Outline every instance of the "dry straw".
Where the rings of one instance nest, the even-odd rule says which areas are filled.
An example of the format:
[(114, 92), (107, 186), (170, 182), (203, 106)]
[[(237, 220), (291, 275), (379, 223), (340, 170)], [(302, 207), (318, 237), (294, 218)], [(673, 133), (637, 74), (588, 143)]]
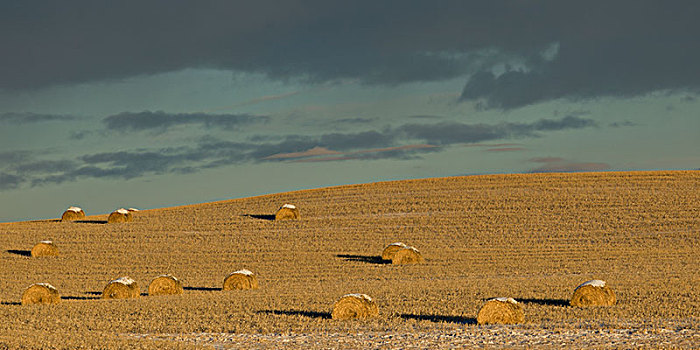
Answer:
[(140, 290), (137, 283), (132, 279), (128, 277), (123, 277), (109, 282), (103, 291), (102, 296), (103, 299), (119, 299), (138, 298), (140, 295)]
[(392, 264), (415, 264), (420, 263), (424, 261), (423, 257), (417, 249), (413, 247), (406, 247), (398, 250), (393, 254), (392, 259)]
[(599, 280), (591, 280), (580, 285), (576, 288), (570, 301), (570, 305), (579, 307), (592, 306), (613, 306), (616, 302), (615, 294), (612, 289), (607, 286), (605, 281)]
[(22, 305), (41, 304), (56, 304), (61, 302), (61, 298), (59, 293), (57, 289), (51, 285), (47, 283), (37, 283), (32, 285), (26, 289), (22, 296), (21, 303)]
[(80, 220), (85, 218), (85, 213), (81, 208), (73, 206), (71, 206), (62, 214), (61, 221), (69, 221)]
[(52, 241), (41, 241), (34, 246), (31, 251), (31, 256), (34, 257), (55, 256), (59, 256), (59, 251)]
[(477, 324), (515, 324), (524, 322), (524, 313), (521, 304), (512, 298), (494, 298), (487, 301), (478, 312), (477, 319)]
[(258, 289), (259, 285), (256, 277), (250, 270), (242, 269), (244, 270), (235, 271), (225, 278), (223, 285), (223, 290), (235, 290), (254, 289)]
[(108, 223), (119, 223), (128, 222), (132, 221), (132, 214), (130, 211), (123, 208), (120, 208), (111, 213), (108, 218)]
[(363, 319), (378, 316), (378, 307), (372, 298), (365, 294), (347, 294), (340, 298), (334, 305), (333, 310), (331, 315), (333, 319), (340, 320), (354, 319), (356, 318)]
[(408, 247), (404, 243), (398, 242), (394, 243), (392, 243), (385, 247), (383, 251), (381, 256), (383, 260), (392, 260), (393, 257), (395, 253), (399, 250)]
[(285, 204), (276, 212), (275, 216), (275, 220), (290, 220), (299, 219), (300, 217), (299, 211), (297, 207), (295, 205), (289, 204)]
[(183, 288), (182, 284), (178, 279), (171, 275), (161, 275), (152, 280), (148, 288), (148, 292), (149, 296), (170, 295), (183, 294)]

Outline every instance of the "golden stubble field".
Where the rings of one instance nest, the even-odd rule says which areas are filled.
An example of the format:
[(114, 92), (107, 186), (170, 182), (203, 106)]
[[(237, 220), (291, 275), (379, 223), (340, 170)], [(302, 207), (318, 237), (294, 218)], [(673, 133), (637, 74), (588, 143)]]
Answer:
[[(469, 176), (353, 185), (137, 212), (132, 223), (104, 224), (107, 215), (88, 216), (85, 222), (60, 222), (53, 220), (0, 224), (0, 348), (151, 347), (226, 346), (370, 347), (415, 346), (419, 347), (500, 346), (484, 340), (495, 334), (524, 341), (499, 345), (634, 346), (630, 333), (642, 339), (640, 345), (700, 347), (700, 171), (639, 172)], [(122, 300), (100, 300), (99, 295), (109, 281), (127, 275), (136, 280), (144, 294), (152, 278), (169, 272), (183, 281), (185, 294)], [(486, 299), (501, 296), (512, 297), (524, 303), (526, 323), (513, 326), (476, 326), (476, 314)], [(333, 303), (346, 293), (367, 293), (379, 303), (380, 317), (363, 321), (337, 321), (329, 318)], [(575, 286), (590, 279), (604, 279), (617, 295), (617, 306), (577, 309), (567, 305)], [(379, 263), (378, 258), (386, 244), (398, 241), (417, 247), (426, 259), (423, 264), (399, 266)], [(58, 288), (64, 300), (56, 306), (19, 306), (22, 291), (36, 282), (48, 282)], [(261, 289), (244, 291), (220, 291), (225, 276), (244, 267), (256, 273)], [(36, 242), (53, 239), (62, 254), (58, 257), (32, 258), (25, 255)], [(284, 202), (298, 205), (302, 218), (296, 222), (267, 220)], [(545, 341), (543, 334), (562, 335), (559, 343)], [(469, 338), (471, 343), (451, 343), (446, 337)], [(618, 343), (605, 339), (612, 333)], [(57, 217), (66, 208), (56, 208)], [(586, 344), (586, 334), (594, 340)]]

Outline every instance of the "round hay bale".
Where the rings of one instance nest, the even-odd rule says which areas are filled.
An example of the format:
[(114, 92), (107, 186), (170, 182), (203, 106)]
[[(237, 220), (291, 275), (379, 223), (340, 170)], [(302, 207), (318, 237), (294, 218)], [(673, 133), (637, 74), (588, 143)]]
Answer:
[(41, 241), (34, 246), (31, 251), (31, 256), (33, 257), (56, 256), (60, 255), (57, 248), (52, 241)]
[(62, 214), (61, 221), (69, 221), (80, 220), (85, 218), (85, 213), (81, 208), (73, 206), (71, 206)]
[(102, 299), (119, 299), (138, 298), (140, 295), (140, 290), (137, 283), (129, 277), (122, 277), (120, 278), (109, 282), (103, 291), (102, 295)]
[(225, 278), (223, 285), (223, 290), (237, 290), (254, 289), (258, 289), (259, 285), (256, 277), (250, 270), (242, 269), (244, 270), (235, 271)]
[(120, 208), (111, 213), (108, 218), (108, 223), (119, 223), (128, 222), (132, 221), (132, 216), (131, 212), (123, 208)]
[(378, 316), (378, 307), (371, 297), (365, 294), (347, 294), (340, 298), (334, 305), (332, 313), (332, 319), (341, 320), (353, 319), (357, 318), (362, 319)]
[(521, 304), (512, 298), (494, 298), (487, 301), (478, 312), (477, 319), (477, 324), (515, 324), (524, 322), (524, 313)]
[(22, 296), (21, 303), (22, 305), (41, 304), (56, 304), (61, 302), (61, 298), (59, 293), (57, 289), (51, 285), (47, 283), (37, 283), (32, 285), (26, 289)]
[(592, 280), (583, 283), (576, 288), (571, 299), (570, 304), (572, 306), (582, 307), (591, 306), (613, 306), (616, 302), (615, 294), (612, 289), (607, 286), (605, 281), (599, 280)]
[(148, 288), (148, 292), (149, 296), (166, 295), (170, 295), (183, 294), (183, 288), (182, 284), (178, 279), (171, 275), (161, 275), (152, 280)]
[(275, 220), (290, 220), (299, 219), (300, 217), (299, 211), (297, 207), (295, 205), (289, 204), (285, 204), (276, 212), (275, 216)]
[(392, 260), (392, 259), (394, 255), (397, 251), (408, 247), (406, 244), (399, 242), (395, 242), (397, 243), (392, 243), (385, 247), (383, 251), (381, 256), (382, 260)]
[(424, 261), (423, 257), (417, 249), (413, 247), (404, 247), (406, 248), (401, 248), (396, 251), (392, 257), (392, 264), (415, 264), (420, 263)]

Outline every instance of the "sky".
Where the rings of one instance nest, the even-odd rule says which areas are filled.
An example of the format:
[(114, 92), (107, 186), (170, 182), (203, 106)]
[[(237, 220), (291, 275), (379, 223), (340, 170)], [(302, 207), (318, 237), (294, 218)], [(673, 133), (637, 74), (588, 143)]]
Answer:
[(68, 206), (81, 206), (88, 215), (106, 213), (121, 207), (156, 208), (318, 187), (390, 180), (478, 174), (676, 169), (700, 169), (700, 1), (362, 1), (99, 1), (0, 1), (0, 222), (59, 217)]

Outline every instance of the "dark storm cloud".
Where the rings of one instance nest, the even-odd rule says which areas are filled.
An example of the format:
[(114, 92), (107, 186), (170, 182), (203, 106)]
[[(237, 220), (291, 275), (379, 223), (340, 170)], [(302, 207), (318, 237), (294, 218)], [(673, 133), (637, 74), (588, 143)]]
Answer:
[(74, 140), (82, 140), (91, 135), (97, 133), (97, 131), (93, 130), (79, 130), (77, 131), (71, 131), (70, 136), (69, 134), (69, 139)]
[[(570, 115), (558, 120), (548, 119), (541, 119), (528, 126), (531, 128), (538, 131), (548, 131), (569, 129), (573, 129), (598, 126), (593, 120)], [(523, 128), (522, 124), (515, 124), (517, 125), (521, 125)]]
[[(568, 116), (561, 119), (542, 119), (529, 123), (467, 124), (457, 123), (409, 124), (377, 130), (352, 133), (329, 133), (317, 135), (289, 135), (277, 137), (251, 138), (259, 141), (236, 142), (204, 137), (192, 145), (154, 149), (139, 149), (111, 152), (102, 152), (83, 155), (74, 159), (56, 160), (14, 159), (18, 163), (5, 169), (3, 175), (7, 182), (2, 188), (14, 188), (28, 180), (33, 186), (69, 182), (84, 178), (132, 179), (148, 175), (172, 173), (191, 173), (207, 169), (244, 163), (283, 161), (340, 161), (345, 160), (414, 159), (422, 154), (441, 151), (447, 146), (457, 144), (473, 144), (478, 142), (523, 137), (538, 137), (544, 133), (560, 130), (585, 128), (595, 126), (594, 122), (588, 119)], [(0, 157), (12, 158), (11, 154), (0, 153)]]
[(25, 112), (20, 113), (18, 112), (6, 112), (4, 113), (0, 113), (0, 123), (7, 124), (24, 124), (45, 122), (73, 120), (77, 118), (73, 116), (63, 115), (41, 114)]
[(160, 111), (153, 112), (149, 111), (141, 112), (126, 112), (109, 116), (104, 118), (103, 122), (108, 129), (122, 131), (142, 131), (147, 130), (164, 131), (174, 126), (197, 124), (207, 128), (215, 127), (229, 130), (233, 130), (245, 125), (255, 123), (267, 122), (270, 117), (262, 116), (256, 116), (245, 114), (216, 114), (194, 113), (168, 113)]
[(389, 2), (376, 1), (332, 2), (319, 0), (265, 1), (132, 1), (3, 2), (0, 6), (0, 44), (8, 54), (0, 57), (0, 88), (34, 88), (48, 85), (114, 79), (130, 76), (152, 74), (194, 67), (228, 69), (264, 73), (275, 79), (304, 77), (315, 82), (343, 78), (358, 78), (367, 83), (393, 83), (450, 78), (468, 71), (463, 51), (468, 48), (480, 48), (491, 45), (483, 38), (469, 39), (467, 35), (471, 26), (484, 28), (490, 23), (503, 26), (508, 19), (494, 20), (482, 16), (494, 17), (500, 10), (499, 6), (481, 4), (474, 6), (457, 2), (435, 5), (425, 2)]
[(541, 119), (532, 123), (511, 123), (489, 124), (467, 124), (452, 122), (448, 122), (433, 124), (408, 124), (397, 129), (406, 134), (409, 138), (422, 140), (428, 143), (438, 145), (447, 145), (457, 143), (473, 143), (491, 140), (522, 137), (538, 137), (540, 132), (582, 128), (597, 126), (594, 120), (572, 116), (568, 116), (561, 119)]
[(75, 168), (77, 164), (73, 161), (63, 160), (41, 160), (37, 161), (31, 162), (26, 162), (13, 167), (11, 169), (20, 173), (52, 173), (69, 171)]
[(443, 119), (443, 117), (431, 115), (414, 115), (416, 116), (411, 116), (408, 118), (423, 120), (430, 120)]
[[(647, 1), (635, 2), (617, 1), (613, 2), (601, 3), (560, 4), (551, 7), (561, 7), (556, 20), (562, 25), (551, 27), (558, 32), (554, 40), (558, 45), (556, 56), (548, 57), (520, 52), (524, 67), (512, 68), (496, 73), (490, 69), (484, 69), (470, 77), (462, 92), (461, 100), (483, 100), (486, 107), (508, 109), (558, 98), (583, 99), (604, 96), (628, 97), (664, 89), (691, 90), (697, 92), (700, 85), (700, 67), (694, 63), (700, 58), (700, 46), (692, 44), (700, 28), (700, 23), (697, 19), (700, 14), (700, 2), (673, 2)], [(567, 14), (564, 7), (570, 7)]]
[(632, 96), (662, 89), (697, 89), (700, 85), (700, 46), (696, 44), (700, 26), (700, 1), (515, 1), (386, 1), (362, 0), (346, 2), (315, 0), (270, 1), (80, 1), (52, 2), (21, 1), (0, 3), (0, 89), (31, 89), (54, 85), (106, 80), (194, 68), (209, 68), (263, 73), (274, 79), (302, 78), (313, 82), (352, 78), (367, 84), (395, 84), (470, 76), (461, 95), (461, 100), (481, 100), (486, 107), (512, 108), (557, 98), (588, 98), (600, 96)]
[(633, 122), (628, 120), (624, 120), (626, 121), (615, 122), (609, 123), (608, 126), (611, 127), (615, 128), (624, 127), (629, 127), (638, 126), (639, 124)]
[(333, 123), (354, 124), (366, 124), (372, 122), (376, 120), (376, 118), (365, 118), (357, 117), (355, 118), (344, 118), (336, 120), (330, 121)]
[(6, 166), (24, 162), (29, 161), (33, 156), (36, 152), (19, 150), (17, 151), (0, 152), (0, 166)]
[(445, 122), (434, 124), (409, 124), (401, 126), (399, 130), (412, 139), (423, 140), (429, 144), (442, 145), (448, 145), (456, 143), (469, 143), (500, 139), (507, 137), (511, 134), (510, 128), (505, 124), (492, 125), (488, 124), (466, 124), (454, 122)]
[(21, 184), (26, 181), (20, 176), (3, 172), (0, 172), (0, 190), (9, 190), (18, 188)]

